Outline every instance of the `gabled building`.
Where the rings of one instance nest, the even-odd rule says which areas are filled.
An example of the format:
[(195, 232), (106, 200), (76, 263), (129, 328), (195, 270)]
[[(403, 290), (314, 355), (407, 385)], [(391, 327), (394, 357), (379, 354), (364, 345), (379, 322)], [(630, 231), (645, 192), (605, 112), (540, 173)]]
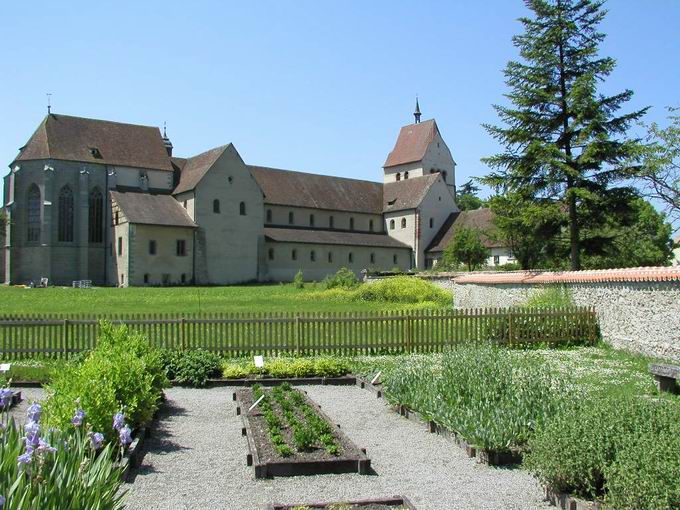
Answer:
[(50, 283), (68, 285), (75, 280), (90, 280), (99, 285), (229, 284), (252, 281), (290, 281), (300, 269), (307, 280), (319, 280), (344, 266), (356, 271), (425, 268), (434, 244), (440, 244), (458, 210), (455, 201), (455, 163), (433, 119), (421, 123), (417, 106), (414, 123), (403, 127), (383, 167), (383, 183), (305, 173), (246, 164), (232, 143), (186, 158), (174, 157), (172, 142), (158, 128), (53, 114), (48, 114), (10, 165), (10, 172), (4, 179), (4, 209), (9, 219), (0, 258), (0, 282), (23, 283), (48, 278)]

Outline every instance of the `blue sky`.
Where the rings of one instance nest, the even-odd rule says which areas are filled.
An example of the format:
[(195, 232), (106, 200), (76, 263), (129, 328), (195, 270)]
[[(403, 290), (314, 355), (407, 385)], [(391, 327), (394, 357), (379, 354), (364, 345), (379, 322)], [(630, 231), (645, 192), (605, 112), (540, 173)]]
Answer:
[[(527, 12), (520, 0), (402, 2), (398, 1), (280, 1), (240, 2), (202, 1), (3, 1), (0, 10), (3, 27), (0, 57), (3, 78), (0, 87), (0, 155), (8, 165), (46, 113), (46, 92), (52, 92), (53, 112), (159, 126), (166, 120), (176, 155), (189, 156), (231, 141), (247, 163), (380, 181), (381, 168), (401, 126), (412, 121), (414, 97), (418, 93), (424, 119), (435, 117), (458, 165), (457, 183), (488, 172), (479, 159), (499, 150), (480, 124), (497, 120), (491, 104), (504, 101), (503, 66), (517, 54), (510, 37), (522, 29), (516, 19)], [(619, 66), (602, 88), (606, 93), (632, 88), (636, 94), (626, 109), (652, 106), (646, 121), (663, 121), (667, 105), (680, 105), (680, 0), (610, 0), (603, 30), (609, 35), (601, 52), (617, 59)]]

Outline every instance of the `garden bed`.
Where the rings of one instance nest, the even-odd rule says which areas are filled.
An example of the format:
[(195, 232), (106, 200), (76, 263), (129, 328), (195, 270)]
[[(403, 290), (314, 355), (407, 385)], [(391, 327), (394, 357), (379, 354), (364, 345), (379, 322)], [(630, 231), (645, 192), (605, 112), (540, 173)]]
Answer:
[(551, 504), (562, 510), (601, 510), (601, 504), (596, 502), (584, 500), (561, 492), (554, 491), (549, 487), (545, 487), (546, 496), (546, 500)]
[[(340, 430), (338, 425), (334, 425), (315, 403), (303, 393), (285, 384), (271, 389), (253, 388), (239, 390), (233, 395), (238, 403), (237, 411), (242, 417), (243, 425), (242, 434), (247, 436), (249, 452), (247, 456), (247, 463), (255, 468), (255, 478), (356, 472), (367, 475), (370, 471), (370, 461), (364, 450), (357, 448)], [(250, 412), (248, 410), (263, 394), (265, 399)]]
[[(479, 463), (494, 466), (503, 466), (519, 464), (523, 461), (521, 452), (515, 450), (507, 451), (502, 451), (480, 448), (471, 444), (460, 434), (434, 422), (435, 421), (425, 419), (418, 413), (403, 405), (389, 406), (396, 412), (407, 419), (425, 426), (430, 433), (435, 433), (451, 439), (466, 452), (469, 457), (477, 459)], [(383, 398), (383, 392), (381, 384), (373, 384), (369, 381), (357, 377), (357, 383), (361, 388), (366, 389), (376, 394), (378, 398)]]
[(335, 502), (320, 502), (301, 504), (284, 505), (278, 504), (271, 504), (264, 507), (264, 510), (284, 510), (309, 509), (332, 510), (340, 509), (345, 510), (416, 510), (416, 507), (406, 497), (398, 496), (393, 497), (376, 499), (368, 499), (351, 501)]
[(326, 377), (307, 377), (285, 378), (276, 378), (264, 376), (254, 377), (232, 379), (223, 378), (219, 379), (209, 379), (206, 383), (206, 387), (237, 386), (251, 386), (258, 384), (265, 386), (276, 386), (285, 383), (293, 385), (356, 385), (356, 378), (352, 376)]

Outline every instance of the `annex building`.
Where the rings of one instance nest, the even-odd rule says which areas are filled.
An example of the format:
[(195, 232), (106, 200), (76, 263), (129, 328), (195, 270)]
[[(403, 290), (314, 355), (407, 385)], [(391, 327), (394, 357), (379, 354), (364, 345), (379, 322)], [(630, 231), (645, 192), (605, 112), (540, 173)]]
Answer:
[(455, 162), (434, 120), (420, 121), (420, 111), (416, 107), (415, 122), (401, 128), (394, 147), (384, 162), (382, 183), (248, 165), (231, 143), (188, 158), (175, 157), (170, 139), (159, 128), (48, 113), (10, 166), (10, 173), (4, 177), (4, 211), (9, 219), (0, 253), (0, 281), (20, 284), (47, 278), (51, 284), (70, 285), (73, 280), (90, 280), (97, 285), (127, 286), (134, 285), (228, 284), (252, 281), (290, 281), (300, 269), (306, 280), (319, 280), (345, 266), (355, 271), (426, 268), (439, 258), (457, 223), (484, 220), (477, 210), (460, 215), (455, 200)]

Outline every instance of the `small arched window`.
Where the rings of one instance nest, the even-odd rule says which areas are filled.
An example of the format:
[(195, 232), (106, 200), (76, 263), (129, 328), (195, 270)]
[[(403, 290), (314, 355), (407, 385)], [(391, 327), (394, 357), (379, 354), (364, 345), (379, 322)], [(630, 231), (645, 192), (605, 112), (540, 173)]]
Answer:
[(329, 218), (329, 228), (334, 228), (334, 218), (335, 217), (331, 216)]
[(291, 256), (292, 260), (297, 260), (297, 251), (296, 249), (292, 249)]
[(429, 228), (433, 228), (434, 222), (433, 218), (430, 218), (429, 221)]
[(103, 204), (103, 195), (99, 188), (94, 188), (91, 192), (89, 196), (88, 213), (89, 211), (88, 219), (89, 221), (88, 226), (89, 242), (94, 243), (99, 243), (103, 242), (103, 215), (104, 211)]
[(405, 172), (404, 173), (404, 179), (408, 179), (409, 177), (409, 172), (407, 171)]
[(354, 230), (354, 218), (352, 217), (350, 217), (349, 222), (349, 230)]
[(401, 179), (401, 174), (398, 172), (396, 175), (396, 181), (400, 181)]
[(214, 199), (213, 202), (213, 213), (219, 214), (220, 212), (220, 202), (218, 199)]
[(375, 253), (371, 253), (370, 256), (370, 263), (375, 263)]
[(74, 232), (74, 200), (71, 188), (66, 184), (60, 191), (58, 197), (58, 242), (73, 242)]
[(269, 248), (268, 253), (268, 259), (270, 260), (274, 260), (274, 250), (273, 248)]
[(393, 230), (395, 229), (395, 220), (393, 219), (391, 220), (390, 221), (390, 229)]
[(354, 253), (350, 252), (349, 251), (348, 258), (349, 263), (353, 263), (353, 254)]
[(272, 221), (272, 211), (271, 209), (267, 209), (266, 214), (266, 221), (267, 223), (271, 223)]
[(406, 218), (402, 218), (401, 223), (401, 229), (406, 228), (406, 224), (407, 222)]
[(32, 184), (28, 189), (27, 198), (27, 242), (40, 242), (41, 220), (41, 196), (39, 188), (36, 184)]
[(310, 214), (309, 219), (309, 226), (313, 227), (315, 222), (314, 214)]
[(395, 253), (393, 256), (393, 262), (395, 265), (398, 264), (398, 257)]
[(239, 213), (241, 216), (245, 216), (246, 214), (246, 206), (245, 202), (240, 202), (239, 209)]
[(291, 210), (288, 215), (288, 223), (292, 225), (293, 223), (294, 225), (294, 214)]
[(374, 223), (372, 219), (370, 220), (369, 221), (369, 231), (371, 231), (372, 232), (374, 228)]
[(328, 255), (328, 263), (332, 263), (333, 261), (332, 251), (331, 253), (329, 250)]
[(316, 259), (316, 255), (314, 250), (313, 249), (310, 253), (310, 259), (311, 261), (315, 261)]
[(447, 177), (447, 172), (445, 171), (443, 171), (441, 172), (444, 180), (445, 182)]

